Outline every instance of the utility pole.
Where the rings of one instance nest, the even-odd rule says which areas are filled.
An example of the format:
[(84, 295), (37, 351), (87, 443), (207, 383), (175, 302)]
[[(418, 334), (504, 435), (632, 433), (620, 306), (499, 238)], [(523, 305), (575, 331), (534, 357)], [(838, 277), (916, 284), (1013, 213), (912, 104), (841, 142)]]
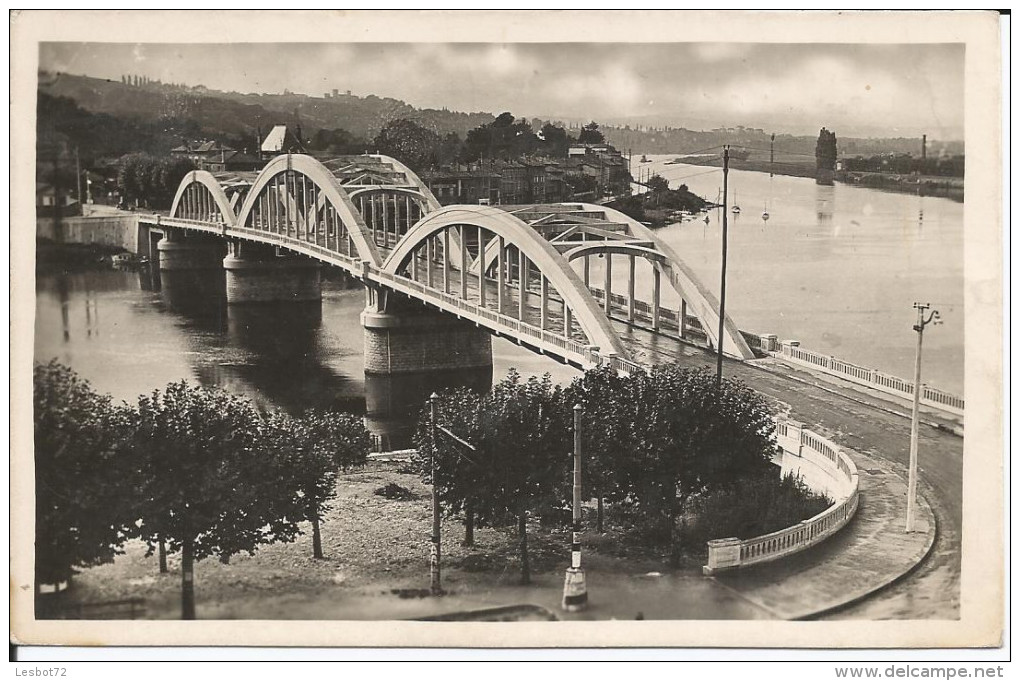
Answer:
[(437, 424), (437, 406), (438, 396), (434, 391), (429, 398), (430, 408), (431, 466), (432, 508), (433, 521), (430, 554), (430, 591), (433, 596), (442, 595), (440, 564), (441, 528), (440, 508), (437, 488), (436, 471), (436, 461), (438, 450), (437, 439), (438, 435)]
[(937, 325), (941, 323), (941, 319), (937, 310), (933, 310), (926, 320), (923, 314), (931, 307), (930, 303), (923, 304), (915, 302), (913, 306), (918, 316), (917, 323), (912, 327), (917, 334), (917, 340), (915, 362), (913, 403), (911, 425), (907, 503), (906, 532), (913, 532), (915, 528), (918, 444), (919, 412), (919, 406), (922, 387), (921, 382), (921, 364), (923, 331), (926, 325), (933, 322)]
[(775, 133), (772, 133), (770, 140), (770, 178), (773, 177), (774, 161), (774, 149)]
[(574, 444), (573, 453), (573, 477), (571, 559), (571, 567), (566, 570), (562, 608), (569, 612), (576, 612), (586, 609), (588, 602), (588, 597), (584, 570), (581, 566), (581, 490), (582, 484), (581, 473), (583, 446), (583, 432), (582, 428), (583, 408), (579, 403), (573, 407)]
[(77, 197), (79, 205), (79, 209), (83, 212), (80, 214), (84, 215), (84, 201), (82, 195), (82, 189), (80, 161), (79, 151), (78, 147), (75, 147), (76, 172), (77, 184)]
[(721, 270), (720, 302), (719, 311), (719, 331), (717, 341), (717, 372), (716, 381), (717, 387), (721, 388), (723, 360), (726, 284), (727, 252), (728, 226), (728, 212), (727, 208), (729, 145), (725, 145), (723, 156), (723, 196), (722, 219), (722, 247)]

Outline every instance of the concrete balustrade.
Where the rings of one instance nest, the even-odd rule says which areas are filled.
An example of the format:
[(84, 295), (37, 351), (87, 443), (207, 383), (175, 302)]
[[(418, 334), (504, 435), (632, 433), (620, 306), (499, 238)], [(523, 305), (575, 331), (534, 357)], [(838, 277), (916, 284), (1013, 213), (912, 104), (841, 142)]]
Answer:
[(779, 452), (774, 461), (780, 465), (782, 475), (793, 474), (799, 476), (807, 487), (817, 493), (825, 494), (835, 501), (829, 508), (815, 516), (790, 527), (761, 536), (745, 539), (730, 537), (708, 541), (708, 560), (702, 571), (708, 575), (723, 571), (775, 560), (806, 549), (828, 538), (844, 527), (856, 513), (859, 501), (859, 477), (855, 464), (837, 445), (805, 428), (798, 421), (778, 420), (776, 429)]

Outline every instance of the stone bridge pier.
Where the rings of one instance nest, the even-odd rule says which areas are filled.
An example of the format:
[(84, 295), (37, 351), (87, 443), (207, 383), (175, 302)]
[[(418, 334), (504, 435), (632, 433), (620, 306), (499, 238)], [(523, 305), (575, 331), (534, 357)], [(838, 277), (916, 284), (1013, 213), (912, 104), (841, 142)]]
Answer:
[(163, 236), (157, 244), (159, 268), (162, 272), (185, 271), (220, 270), (226, 248), (221, 239), (200, 234), (185, 234), (182, 230), (174, 228), (165, 228)]
[(315, 260), (301, 255), (280, 256), (273, 246), (241, 241), (229, 243), (229, 252), (222, 260), (222, 266), (226, 273), (226, 294), (228, 303), (299, 302), (321, 302), (321, 264)]
[(394, 292), (366, 284), (366, 307), (361, 316), (364, 332), (365, 374), (390, 375), (472, 369), (487, 369), (491, 372), (492, 363), (491, 338), (487, 330), (467, 321), (428, 307)]

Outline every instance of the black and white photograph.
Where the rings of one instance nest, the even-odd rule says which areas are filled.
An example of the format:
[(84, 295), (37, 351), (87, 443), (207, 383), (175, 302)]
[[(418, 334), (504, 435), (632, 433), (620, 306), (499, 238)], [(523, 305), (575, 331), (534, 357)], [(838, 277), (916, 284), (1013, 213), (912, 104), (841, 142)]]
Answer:
[(998, 14), (985, 12), (824, 13), (536, 11), (175, 12), (171, 11), (16, 12), (11, 19), (12, 50), (12, 642), (42, 645), (595, 646), (844, 648), (999, 646), (1004, 627), (1002, 165)]

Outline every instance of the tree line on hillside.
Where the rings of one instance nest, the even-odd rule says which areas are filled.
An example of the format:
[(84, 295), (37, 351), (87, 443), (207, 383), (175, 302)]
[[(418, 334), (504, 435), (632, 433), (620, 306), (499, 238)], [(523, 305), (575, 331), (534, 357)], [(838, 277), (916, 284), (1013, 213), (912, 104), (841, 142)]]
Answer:
[[(306, 95), (224, 92), (204, 88), (159, 83), (144, 87), (108, 80), (62, 73), (40, 75), (40, 112), (46, 112), (51, 101), (63, 97), (92, 115), (114, 120), (118, 128), (113, 135), (90, 135), (94, 145), (102, 149), (98, 155), (118, 155), (132, 151), (162, 154), (185, 139), (210, 138), (229, 143), (237, 149), (253, 148), (257, 127), (282, 123), (295, 126), (299, 123), (314, 136), (316, 131), (344, 129), (354, 138), (369, 143), (388, 122), (404, 118), (444, 138), (452, 132), (464, 140), (471, 130), (498, 118), (490, 113), (467, 113), (438, 109), (418, 109), (397, 99), (367, 96), (343, 95), (325, 98)], [(759, 128), (736, 126), (703, 131), (674, 126), (601, 125), (606, 140), (617, 148), (643, 153), (684, 154), (725, 144), (768, 149), (770, 131)], [(839, 153), (865, 156), (893, 153), (919, 155), (919, 138), (842, 138)], [(776, 137), (776, 150), (813, 157), (816, 140), (815, 136), (780, 133)], [(963, 141), (929, 141), (929, 155), (963, 155)], [(537, 132), (544, 124), (534, 119), (531, 127)], [(565, 123), (550, 122), (574, 134)], [(85, 148), (84, 139), (77, 144)]]
[(523, 118), (515, 118), (511, 112), (503, 112), (493, 121), (470, 130), (463, 141), (454, 133), (442, 134), (425, 128), (412, 120), (400, 119), (387, 123), (369, 145), (373, 151), (394, 156), (416, 171), (456, 162), (467, 163), (486, 160), (513, 160), (531, 156), (543, 156), (553, 158), (566, 158), (570, 146), (576, 144), (602, 144), (606, 141), (598, 123), (593, 121), (584, 126), (576, 138), (564, 128), (545, 121), (537, 131), (532, 123)]
[(312, 523), (314, 557), (323, 558), (319, 523), (335, 495), (337, 474), (365, 462), (370, 440), (360, 418), (346, 413), (310, 411), (297, 418), (280, 413), (263, 414), (249, 402), (224, 391), (178, 382), (139, 398), (135, 405), (115, 404), (109, 396), (100, 395), (70, 369), (54, 361), (34, 366), (34, 426), (36, 494), (35, 585), (68, 582), (78, 569), (112, 561), (130, 538), (146, 541), (149, 556), (159, 551), (161, 571), (166, 571), (166, 552), (182, 554), (182, 618), (195, 618), (193, 563), (214, 555), (225, 561), (239, 552), (253, 553), (261, 544), (293, 541), (302, 531), (300, 523)]
[[(774, 422), (762, 397), (737, 381), (726, 379), (718, 387), (713, 374), (666, 365), (625, 377), (608, 368), (592, 369), (566, 387), (555, 386), (549, 377), (524, 379), (514, 372), (483, 395), (464, 389), (443, 392), (437, 397), (437, 427), (433, 428), (429, 409), (422, 412), (415, 437), (417, 463), (423, 481), (435, 485), (443, 514), (463, 518), (466, 544), (473, 543), (476, 526), (516, 528), (522, 583), (529, 583), (528, 525), (534, 517), (546, 524), (566, 524), (570, 518), (573, 406), (582, 407), (584, 499), (597, 499), (596, 532), (604, 531), (604, 502), (616, 509), (639, 540), (665, 550), (675, 565), (688, 543), (721, 536), (752, 536), (777, 529), (814, 515), (831, 502), (811, 494), (796, 480), (780, 481), (771, 460), (775, 451)], [(756, 503), (744, 503), (733, 497), (736, 490)], [(716, 500), (723, 497), (730, 503), (724, 507)], [(769, 509), (757, 505), (768, 498)]]

